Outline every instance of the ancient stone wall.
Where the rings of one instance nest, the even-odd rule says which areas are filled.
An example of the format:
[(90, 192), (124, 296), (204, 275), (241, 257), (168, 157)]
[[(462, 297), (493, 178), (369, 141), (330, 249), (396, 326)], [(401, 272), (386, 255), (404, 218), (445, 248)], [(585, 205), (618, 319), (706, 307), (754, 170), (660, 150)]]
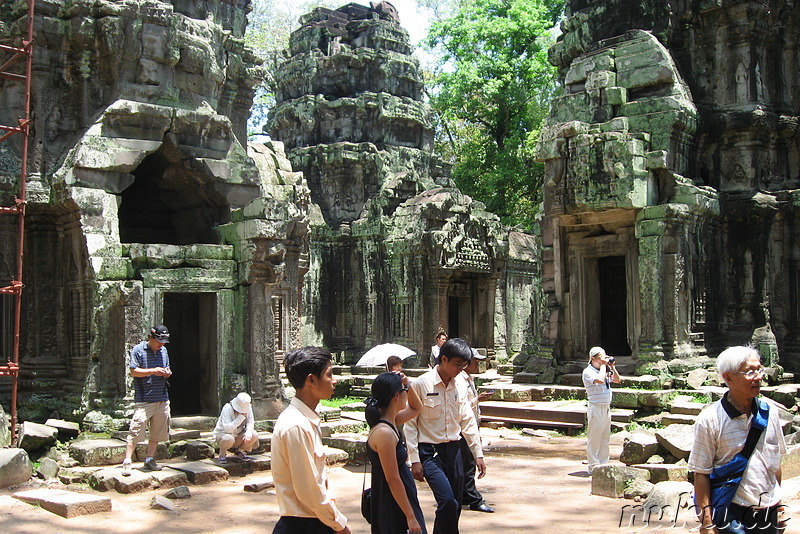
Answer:
[[(374, 344), (393, 341), (415, 349), (425, 364), (435, 333), (442, 328), (502, 357), (520, 350), (527, 341), (534, 301), (530, 289), (536, 267), (534, 238), (517, 233), (510, 248), (510, 234), (484, 206), (459, 192), (448, 177), (446, 167), (432, 152), (433, 133), (429, 107), (422, 100), (422, 76), (396, 12), (385, 2), (374, 2), (371, 8), (351, 3), (337, 10), (318, 9), (301, 18), (301, 27), (292, 34), (286, 59), (278, 71), (277, 104), (270, 114), (270, 135), (286, 144), (287, 154), (295, 168), (304, 170), (318, 214), (313, 220), (309, 272), (305, 283), (303, 342), (319, 342), (352, 359)], [(507, 263), (514, 262), (514, 272), (506, 271)]]
[[(259, 418), (277, 414), (284, 400), (276, 366), (283, 352), (299, 344), (300, 289), (307, 262), (309, 192), (301, 173), (293, 172), (280, 144), (246, 146), (246, 122), (259, 69), (243, 40), (249, 1), (80, 1), (36, 2), (31, 146), (21, 385), (22, 400), (60, 393), (60, 401), (24, 402), (31, 410), (23, 418), (73, 410), (106, 429), (123, 425), (131, 387), (125, 356), (155, 322), (165, 322), (171, 331), (173, 414), (214, 413), (237, 391), (250, 391)], [(0, 123), (12, 123), (21, 95), (18, 80), (0, 84)], [(1, 4), (0, 40), (7, 42), (17, 35), (24, 17), (17, 2)], [(2, 145), (3, 171), (19, 169), (18, 146)], [(6, 277), (14, 250), (5, 239), (0, 246), (0, 278)], [(4, 201), (9, 202), (17, 186), (4, 175)]]
[[(633, 356), (656, 359), (717, 352), (729, 344), (755, 341), (770, 360), (778, 347), (784, 366), (797, 367), (797, 318), (794, 294), (795, 191), (800, 177), (800, 145), (797, 132), (798, 110), (797, 72), (800, 65), (797, 24), (800, 13), (796, 1), (576, 0), (568, 3), (562, 38), (550, 51), (551, 61), (560, 68), (566, 94), (555, 100), (539, 152), (546, 165), (545, 275), (550, 323), (546, 335), (551, 351), (562, 359), (580, 358), (588, 346), (605, 341), (598, 299), (603, 291), (614, 293), (595, 278), (593, 257), (623, 256), (627, 264), (623, 287), (628, 304), (616, 309), (627, 315), (626, 336)], [(589, 255), (581, 251), (589, 242)]]

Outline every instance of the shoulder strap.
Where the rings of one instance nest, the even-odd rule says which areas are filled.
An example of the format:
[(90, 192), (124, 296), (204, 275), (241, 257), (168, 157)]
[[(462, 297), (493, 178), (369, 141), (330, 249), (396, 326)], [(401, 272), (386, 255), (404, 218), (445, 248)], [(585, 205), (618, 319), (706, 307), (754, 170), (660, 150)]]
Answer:
[(769, 418), (769, 405), (764, 401), (756, 399), (757, 405), (757, 411), (752, 417), (750, 429), (744, 446), (740, 453), (744, 458), (749, 459), (763, 430), (765, 429)]
[(400, 441), (402, 441), (402, 437), (396, 427), (390, 422), (386, 420), (382, 419), (381, 419), (377, 422), (379, 423), (383, 423), (389, 426), (395, 433)]

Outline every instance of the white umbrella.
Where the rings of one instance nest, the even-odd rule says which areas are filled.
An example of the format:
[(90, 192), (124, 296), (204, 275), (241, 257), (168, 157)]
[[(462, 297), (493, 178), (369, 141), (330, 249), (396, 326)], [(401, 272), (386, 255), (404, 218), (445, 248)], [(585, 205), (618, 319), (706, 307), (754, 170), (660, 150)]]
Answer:
[(355, 366), (380, 366), (385, 365), (389, 356), (395, 356), (404, 359), (417, 353), (414, 351), (401, 345), (392, 343), (388, 343), (378, 345), (368, 350), (359, 360)]

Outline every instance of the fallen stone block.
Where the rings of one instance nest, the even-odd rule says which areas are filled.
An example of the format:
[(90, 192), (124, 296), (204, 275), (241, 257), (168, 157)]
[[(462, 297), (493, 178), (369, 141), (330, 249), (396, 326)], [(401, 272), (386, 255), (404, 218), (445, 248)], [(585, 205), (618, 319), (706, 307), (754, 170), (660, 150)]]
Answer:
[(265, 471), (271, 469), (271, 454), (254, 454), (250, 456), (250, 463), (253, 467), (253, 471)]
[(151, 501), (150, 508), (153, 509), (164, 509), (170, 511), (174, 511), (174, 506), (171, 500), (163, 496), (158, 495), (153, 497)]
[(215, 453), (214, 447), (203, 441), (195, 440), (187, 442), (184, 449), (184, 453), (187, 459), (193, 461), (214, 457)]
[(189, 481), (196, 485), (201, 485), (219, 481), (223, 481), (229, 478), (228, 472), (224, 469), (208, 463), (200, 461), (194, 462), (184, 462), (171, 464), (169, 467), (185, 473)]
[(26, 451), (20, 448), (13, 448), (9, 449), (0, 449), (0, 488), (19, 484), (27, 481), (31, 478), (33, 471), (33, 467)]
[(185, 472), (173, 469), (169, 466), (165, 466), (165, 468), (160, 471), (149, 472), (150, 474), (158, 483), (157, 487), (163, 489), (179, 487), (188, 483), (189, 481)]
[(271, 489), (275, 486), (274, 482), (272, 478), (268, 478), (261, 481), (253, 482), (249, 483), (244, 486), (244, 491), (249, 492), (259, 492), (267, 489)]
[(45, 423), (46, 426), (56, 428), (58, 432), (58, 440), (62, 442), (66, 442), (78, 437), (80, 433), (80, 428), (79, 423), (57, 419), (48, 419)]
[(82, 467), (76, 466), (67, 468), (63, 467), (60, 470), (58, 474), (58, 478), (64, 485), (79, 483), (87, 483), (90, 476), (94, 473), (103, 469), (102, 467)]
[(70, 444), (69, 449), (70, 455), (84, 466), (95, 466), (121, 464), (125, 456), (126, 442), (115, 439), (91, 439), (74, 441)]
[(58, 429), (37, 423), (27, 421), (22, 424), (20, 432), (19, 447), (29, 452), (36, 451), (54, 445), (58, 436)]
[(110, 498), (88, 494), (52, 489), (38, 489), (14, 493), (13, 497), (27, 503), (37, 505), (46, 510), (66, 518), (111, 511), (112, 505)]
[(656, 438), (660, 446), (667, 450), (670, 454), (679, 459), (688, 459), (692, 446), (694, 438), (694, 430), (693, 425), (679, 424), (672, 424), (655, 432)]
[(57, 462), (49, 457), (44, 457), (39, 460), (39, 464), (36, 470), (36, 475), (40, 478), (47, 480), (48, 479), (56, 477), (60, 468)]
[(648, 458), (657, 453), (658, 449), (658, 443), (654, 435), (646, 434), (637, 432), (628, 437), (624, 440), (622, 452), (619, 459), (624, 464), (629, 465), (640, 464), (646, 462)]
[(591, 494), (615, 498), (619, 498), (623, 497), (626, 486), (635, 481), (640, 480), (648, 481), (650, 475), (648, 471), (631, 467), (615, 465), (603, 465), (594, 468), (592, 472), (592, 481)]
[(686, 465), (666, 464), (659, 464), (646, 463), (632, 466), (637, 468), (644, 469), (650, 472), (650, 482), (655, 484), (660, 482), (669, 481), (688, 481), (688, 469)]
[(191, 492), (189, 486), (182, 485), (173, 488), (166, 492), (163, 496), (169, 499), (186, 499), (191, 497)]

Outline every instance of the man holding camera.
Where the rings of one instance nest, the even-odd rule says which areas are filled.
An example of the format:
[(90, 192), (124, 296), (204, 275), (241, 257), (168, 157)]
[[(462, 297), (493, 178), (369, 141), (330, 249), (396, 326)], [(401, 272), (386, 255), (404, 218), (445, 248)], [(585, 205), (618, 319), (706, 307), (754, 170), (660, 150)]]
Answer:
[(611, 382), (620, 383), (620, 373), (616, 370), (614, 358), (607, 355), (602, 347), (592, 347), (589, 352), (589, 364), (582, 374), (583, 382), (587, 392), (588, 405), (587, 412), (587, 450), (588, 472), (590, 476), (595, 466), (609, 463), (609, 448), (611, 417), (610, 407), (612, 395)]

